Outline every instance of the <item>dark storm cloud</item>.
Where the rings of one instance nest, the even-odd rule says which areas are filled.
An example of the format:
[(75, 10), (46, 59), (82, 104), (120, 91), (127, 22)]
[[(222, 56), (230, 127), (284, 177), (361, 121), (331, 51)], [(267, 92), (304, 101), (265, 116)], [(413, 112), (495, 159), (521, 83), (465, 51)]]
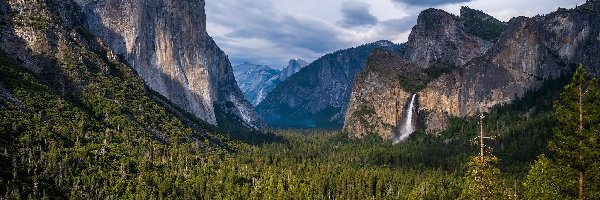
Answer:
[(372, 26), (377, 24), (379, 19), (370, 13), (370, 6), (366, 3), (354, 1), (347, 1), (342, 4), (341, 12), (343, 17), (343, 19), (337, 23), (344, 27)]
[(445, 4), (458, 3), (462, 3), (469, 2), (472, 0), (391, 0), (397, 3), (401, 3), (418, 6), (432, 6)]

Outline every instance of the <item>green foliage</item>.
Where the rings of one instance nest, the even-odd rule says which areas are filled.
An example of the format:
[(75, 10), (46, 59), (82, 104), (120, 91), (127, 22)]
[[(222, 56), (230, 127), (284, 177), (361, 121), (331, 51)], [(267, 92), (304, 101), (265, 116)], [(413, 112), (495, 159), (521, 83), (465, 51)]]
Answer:
[(397, 78), (401, 87), (405, 90), (411, 93), (415, 93), (420, 91), (426, 87), (427, 85), (431, 80), (432, 79), (426, 76), (420, 76), (399, 74)]
[[(0, 140), (1, 196), (8, 198), (121, 198), (147, 199), (152, 198), (206, 198), (239, 199), (288, 198), (299, 199), (316, 198), (391, 199), (421, 197), (431, 199), (443, 199), (454, 198), (458, 195), (461, 183), (459, 173), (441, 169), (429, 164), (435, 162), (424, 151), (415, 155), (413, 147), (423, 144), (423, 139), (399, 149), (373, 135), (365, 140), (349, 141), (344, 137), (345, 133), (307, 133), (303, 134), (282, 132), (276, 134), (285, 139), (255, 147), (225, 140), (212, 133), (199, 133), (192, 129), (149, 98), (141, 81), (131, 77), (124, 67), (116, 64), (112, 70), (125, 77), (110, 76), (103, 73), (94, 74), (80, 95), (74, 99), (61, 97), (36, 77), (17, 64), (3, 58), (0, 67), (0, 82), (27, 107), (25, 111), (3, 98), (0, 113)], [(200, 139), (207, 134), (222, 141), (235, 150), (234, 155), (207, 139)]]
[(435, 79), (439, 78), (442, 75), (451, 72), (452, 70), (457, 68), (458, 67), (454, 65), (449, 63), (443, 62), (436, 62), (436, 63), (432, 65), (432, 66), (426, 69), (425, 68), (425, 72), (430, 78)]
[(359, 105), (359, 107), (351, 114), (352, 118), (359, 120), (363, 127), (370, 127), (370, 125), (367, 119), (372, 115), (375, 114), (374, 108), (372, 106), (368, 106), (371, 104), (362, 103), (364, 104)]
[(562, 177), (570, 177), (568, 176), (577, 177), (577, 171), (571, 168), (556, 164), (542, 154), (532, 166), (523, 184), (524, 188), (523, 198), (526, 199), (574, 199), (573, 196), (577, 194), (577, 183), (576, 179), (565, 179)]
[(506, 25), (500, 21), (493, 19), (483, 19), (479, 17), (466, 17), (465, 22), (464, 20), (464, 25), (468, 33), (479, 37), (485, 40), (497, 40), (505, 29)]
[[(114, 70), (122, 70), (119, 77), (102, 74), (88, 75), (89, 81), (81, 95), (67, 98), (57, 95), (53, 90), (37, 77), (18, 64), (0, 54), (0, 82), (16, 100), (8, 100), (6, 96), (0, 95), (3, 107), (0, 111), (0, 166), (1, 171), (0, 176), (0, 195), (9, 198), (27, 197), (32, 198), (87, 198), (142, 197), (146, 195), (166, 197), (183, 195), (184, 191), (179, 189), (185, 177), (200, 176), (200, 169), (190, 170), (188, 166), (210, 161), (228, 153), (205, 138), (192, 138), (196, 134), (211, 135), (219, 141), (219, 136), (212, 133), (197, 133), (148, 97), (142, 81), (133, 77), (133, 73), (124, 65), (114, 65)], [(230, 145), (237, 145), (231, 141)]]
[(444, 74), (450, 73), (450, 72), (458, 67), (454, 65), (443, 61), (438, 61), (433, 64), (419, 73), (402, 73), (397, 76), (400, 86), (405, 90), (411, 93), (416, 93), (422, 90), (433, 80), (438, 78)]
[(500, 170), (493, 165), (499, 161), (495, 156), (486, 156), (482, 159), (476, 156), (471, 158), (467, 165), (467, 172), (464, 177), (465, 182), (461, 193), (458, 199), (508, 199), (508, 196), (503, 192), (501, 187)]
[[(365, 199), (397, 199), (421, 197), (428, 199), (448, 199), (457, 198), (461, 183), (458, 172), (443, 170), (433, 167), (426, 167), (413, 157), (425, 158), (424, 155), (410, 156), (410, 146), (402, 147), (393, 145), (384, 141), (378, 136), (373, 134), (359, 140), (349, 140), (345, 137), (345, 133), (337, 132), (319, 132), (275, 131), (280, 135), (287, 139), (283, 142), (268, 144), (262, 146), (247, 154), (239, 155), (237, 163), (249, 164), (255, 175), (253, 180), (267, 185), (256, 186), (254, 191), (250, 193), (249, 197), (263, 198), (276, 197), (283, 194), (284, 199), (308, 198)], [(277, 185), (281, 182), (284, 190), (278, 192)], [(274, 191), (258, 192), (266, 190), (262, 188), (275, 188)], [(261, 196), (254, 196), (257, 192)]]
[(581, 64), (574, 75), (571, 83), (566, 86), (559, 99), (554, 105), (554, 114), (558, 121), (558, 125), (553, 129), (554, 137), (549, 144), (549, 148), (555, 156), (556, 162), (560, 165), (568, 167), (577, 171), (578, 175), (569, 177), (565, 174), (561, 177), (565, 179), (582, 180), (579, 183), (584, 191), (578, 192), (579, 198), (600, 197), (597, 191), (592, 188), (599, 188), (600, 182), (595, 181), (589, 175), (595, 172), (595, 167), (600, 160), (600, 145), (599, 143), (600, 135), (598, 127), (600, 123), (600, 94), (595, 80), (590, 81)]
[[(114, 65), (112, 71), (122, 74), (121, 78), (100, 73), (92, 77), (79, 98), (73, 99), (60, 97), (36, 77), (14, 63), (6, 61), (0, 68), (1, 82), (27, 107), (28, 111), (21, 111), (18, 106), (2, 98), (0, 112), (0, 170), (1, 195), (5, 197), (70, 198), (122, 198), (147, 199), (151, 198), (282, 199), (417, 199), (455, 199), (459, 196), (465, 183), (461, 177), (470, 152), (474, 151), (474, 146), (468, 142), (475, 136), (477, 127), (474, 119), (455, 119), (447, 131), (438, 136), (417, 132), (406, 142), (400, 145), (393, 145), (374, 134), (359, 140), (349, 140), (343, 132), (323, 132), (273, 131), (277, 139), (251, 142), (254, 146), (236, 143), (211, 132), (205, 125), (193, 120), (196, 125), (206, 129), (209, 133), (200, 133), (191, 128), (161, 105), (150, 99), (142, 83), (127, 71), (126, 66)], [(498, 184), (519, 191), (519, 186), (511, 185), (531, 160), (527, 156), (541, 151), (537, 145), (545, 146), (544, 137), (537, 136), (542, 130), (539, 125), (550, 126), (552, 119), (542, 107), (525, 118), (521, 114), (529, 105), (497, 108), (489, 116), (486, 128), (499, 137), (498, 142), (490, 144), (503, 159), (497, 166), (508, 174), (500, 174)], [(214, 143), (218, 140), (235, 150), (231, 152)], [(524, 98), (513, 105), (533, 103)], [(552, 100), (552, 93), (541, 95), (534, 94)], [(17, 179), (13, 178), (12, 170), (17, 170)], [(365, 108), (360, 112), (369, 113), (369, 109)]]

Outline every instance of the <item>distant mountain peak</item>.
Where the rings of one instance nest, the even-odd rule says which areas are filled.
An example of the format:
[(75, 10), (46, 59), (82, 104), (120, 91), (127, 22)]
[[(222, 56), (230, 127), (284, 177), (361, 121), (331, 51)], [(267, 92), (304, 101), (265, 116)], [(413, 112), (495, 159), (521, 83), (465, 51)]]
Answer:
[(304, 60), (300, 59), (291, 59), (287, 67), (281, 70), (281, 72), (279, 76), (279, 80), (282, 81), (284, 81), (289, 77), (298, 72), (303, 68), (309, 64)]
[(305, 60), (299, 59), (290, 59), (287, 67), (281, 70), (274, 69), (266, 65), (260, 65), (247, 62), (237, 65), (233, 67), (235, 78), (246, 99), (255, 106), (262, 102), (267, 95), (279, 84), (286, 79), (299, 71), (308, 64)]
[(288, 68), (291, 65), (298, 65), (298, 64), (302, 65), (306, 65), (308, 64), (305, 60), (301, 59), (294, 58), (296, 59), (290, 59), (288, 63)]

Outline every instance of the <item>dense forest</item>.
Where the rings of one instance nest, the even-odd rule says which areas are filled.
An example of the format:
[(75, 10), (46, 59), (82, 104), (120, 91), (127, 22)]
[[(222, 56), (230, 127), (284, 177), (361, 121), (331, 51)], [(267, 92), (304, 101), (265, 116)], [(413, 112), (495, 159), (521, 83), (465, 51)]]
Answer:
[[(165, 198), (206, 199), (405, 199), (470, 199), (482, 197), (493, 199), (540, 199), (598, 198), (598, 121), (598, 92), (594, 81), (590, 81), (581, 69), (576, 72), (573, 79), (569, 76), (547, 82), (541, 89), (529, 93), (510, 105), (498, 106), (488, 113), (480, 125), (479, 118), (453, 119), (447, 131), (434, 135), (417, 132), (406, 142), (394, 146), (376, 135), (370, 135), (361, 139), (348, 139), (346, 133), (335, 131), (307, 131), (271, 130), (267, 133), (244, 136), (240, 133), (223, 134), (198, 120), (190, 120), (172, 113), (176, 111), (162, 98), (148, 98), (147, 94), (155, 95), (145, 87), (141, 80), (134, 78), (127, 66), (115, 64), (111, 69), (120, 77), (95, 75), (80, 96), (64, 96), (14, 61), (2, 56), (0, 60), (0, 134), (0, 196), (7, 199), (98, 198), (161, 199)], [(486, 140), (485, 159), (477, 157), (479, 147), (475, 141), (481, 130), (493, 140)], [(584, 105), (585, 113), (580, 121), (586, 125), (579, 126), (576, 121), (577, 105)], [(582, 192), (578, 188), (578, 176), (585, 177)], [(582, 101), (575, 101), (579, 93)]]
[[(496, 106), (482, 117), (453, 118), (445, 131), (433, 135), (418, 130), (405, 141), (395, 145), (375, 134), (351, 140), (346, 132), (331, 130), (291, 130), (269, 129), (253, 131), (239, 129), (240, 125), (217, 106), (216, 117), (220, 127), (208, 124), (188, 113), (148, 87), (136, 72), (85, 27), (84, 19), (74, 1), (55, 0), (0, 1), (0, 34), (3, 47), (0, 51), (0, 200), (7, 199), (600, 199), (600, 93), (596, 81), (588, 76), (582, 67), (554, 80), (550, 80), (509, 104)], [(416, 91), (432, 78), (456, 68), (441, 62), (426, 72), (427, 77), (421, 81), (399, 76), (399, 81), (409, 86), (407, 90)], [(470, 19), (466, 25), (470, 33), (491, 39), (498, 38), (503, 25), (495, 22), (483, 29), (478, 29), (483, 22)], [(349, 58), (359, 54), (364, 58), (377, 43), (352, 49), (347, 59), (355, 64), (362, 63)], [(598, 16), (592, 6), (600, 5), (596, 2), (576, 9), (594, 19)], [(316, 72), (318, 68), (308, 66), (297, 78), (312, 80), (307, 74)], [(335, 114), (337, 110), (325, 108), (322, 113)], [(317, 123), (331, 124), (332, 120), (316, 119)], [(301, 81), (302, 84), (316, 84), (318, 81)], [(341, 51), (329, 55), (347, 54)], [(404, 47), (392, 46), (396, 51)]]

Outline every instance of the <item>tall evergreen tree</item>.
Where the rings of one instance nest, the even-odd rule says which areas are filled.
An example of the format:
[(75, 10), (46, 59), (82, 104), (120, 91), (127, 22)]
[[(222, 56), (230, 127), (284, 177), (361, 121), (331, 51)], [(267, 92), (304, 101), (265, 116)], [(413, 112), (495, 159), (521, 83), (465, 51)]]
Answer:
[(494, 166), (499, 160), (494, 156), (487, 156), (482, 159), (478, 156), (471, 159), (467, 166), (468, 170), (464, 177), (465, 182), (461, 193), (459, 199), (506, 199), (501, 189), (500, 180), (500, 170)]
[(490, 138), (484, 136), (483, 125), (483, 114), (482, 114), (479, 122), (480, 128), (480, 134), (477, 139), (479, 141), (480, 151), (479, 156), (473, 156), (467, 166), (467, 172), (463, 178), (465, 182), (463, 189), (458, 199), (480, 199), (484, 200), (489, 199), (507, 199), (500, 187), (500, 170), (495, 165), (499, 159), (492, 155), (491, 152), (486, 154), (484, 140)]
[(568, 176), (577, 177), (577, 171), (571, 168), (559, 165), (555, 163), (542, 154), (532, 166), (523, 184), (524, 190), (523, 195), (523, 199), (537, 199), (541, 200), (550, 199), (575, 199), (574, 197), (577, 193), (576, 187), (578, 183), (576, 179), (565, 179), (564, 176)]
[(559, 100), (554, 103), (555, 116), (560, 124), (553, 130), (554, 138), (549, 144), (550, 150), (555, 154), (557, 163), (577, 170), (578, 174), (577, 178), (578, 182), (578, 198), (581, 199), (587, 198), (586, 193), (590, 192), (585, 189), (586, 183), (586, 174), (593, 165), (600, 157), (600, 146), (598, 143), (598, 133), (599, 113), (597, 108), (599, 97), (599, 93), (597, 89), (597, 84), (595, 80), (590, 81), (582, 65), (576, 70), (572, 81), (561, 94)]

